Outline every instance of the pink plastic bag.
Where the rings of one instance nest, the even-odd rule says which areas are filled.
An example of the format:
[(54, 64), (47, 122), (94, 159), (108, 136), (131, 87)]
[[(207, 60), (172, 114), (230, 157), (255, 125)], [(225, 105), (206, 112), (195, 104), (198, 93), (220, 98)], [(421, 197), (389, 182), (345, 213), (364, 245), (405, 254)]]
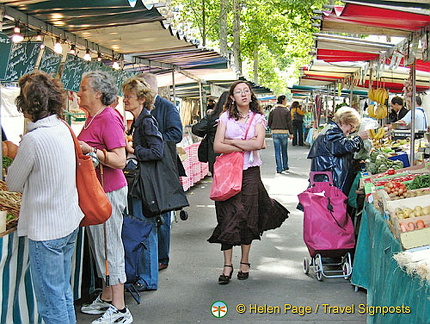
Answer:
[[(311, 172), (310, 176), (311, 180), (311, 187), (297, 196), (304, 209), (304, 224), (303, 235), (304, 241), (308, 248), (311, 257), (313, 257), (318, 253), (325, 254), (329, 256), (337, 254), (325, 252), (339, 250), (339, 252), (355, 248), (355, 236), (353, 223), (351, 218), (347, 213), (346, 205), (347, 197), (341, 190), (333, 185), (331, 173), (319, 172)], [(317, 174), (326, 174), (329, 178), (329, 182), (314, 182), (313, 177)]]
[(217, 156), (214, 165), (214, 171), (212, 184), (210, 194), (210, 199), (217, 201), (224, 201), (234, 196), (240, 192), (242, 188), (244, 156), (243, 152), (231, 152), (233, 153), (224, 154)]

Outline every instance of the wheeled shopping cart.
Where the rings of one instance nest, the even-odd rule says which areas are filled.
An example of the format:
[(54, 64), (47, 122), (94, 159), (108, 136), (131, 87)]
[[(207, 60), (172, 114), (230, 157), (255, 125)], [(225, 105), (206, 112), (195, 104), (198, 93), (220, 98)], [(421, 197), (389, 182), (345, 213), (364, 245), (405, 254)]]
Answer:
[[(305, 258), (303, 265), (304, 274), (308, 274), (311, 266), (312, 266), (318, 280), (320, 281), (324, 278), (342, 278), (349, 279), (352, 273), (352, 260), (351, 253), (355, 247), (355, 236), (353, 223), (351, 217), (347, 213), (346, 203), (347, 197), (341, 190), (334, 186), (331, 172), (310, 172), (310, 187), (298, 196), (300, 203), (303, 207), (304, 212), (303, 231), (303, 235), (304, 241), (308, 249), (311, 259)], [(318, 182), (314, 181), (316, 176), (323, 176), (329, 181)]]

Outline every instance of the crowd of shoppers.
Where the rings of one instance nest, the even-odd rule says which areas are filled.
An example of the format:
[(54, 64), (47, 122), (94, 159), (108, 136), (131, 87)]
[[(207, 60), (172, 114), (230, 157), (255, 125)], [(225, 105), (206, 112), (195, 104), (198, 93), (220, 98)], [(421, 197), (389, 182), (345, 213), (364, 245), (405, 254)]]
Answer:
[[(150, 234), (144, 243), (146, 248), (140, 261), (139, 290), (158, 290), (158, 272), (168, 267), (170, 258), (170, 232), (172, 213), (166, 213), (157, 218), (147, 218), (142, 210), (141, 200), (137, 197), (129, 199), (126, 179), (123, 172), (127, 159), (132, 158), (139, 162), (160, 160), (163, 156), (164, 142), (170, 141), (176, 144), (182, 140), (182, 124), (177, 107), (157, 94), (158, 89), (155, 75), (146, 73), (128, 79), (122, 84), (124, 109), (132, 114), (133, 122), (129, 131), (133, 138), (132, 147), (126, 142), (124, 117), (115, 109), (118, 90), (113, 78), (106, 72), (92, 71), (83, 75), (78, 94), (80, 107), (87, 112), (87, 118), (78, 137), (82, 153), (91, 155), (104, 169), (96, 168), (97, 175), (112, 205), (112, 215), (104, 224), (88, 226), (86, 231), (97, 274), (103, 283), (102, 290), (92, 303), (83, 305), (80, 310), (84, 314), (101, 315), (91, 323), (133, 323), (133, 317), (125, 304), (124, 285), (127, 280), (125, 270), (125, 254), (121, 235), (124, 211), (129, 208), (134, 216), (151, 226)], [(60, 82), (46, 73), (37, 71), (24, 75), (19, 81), (20, 93), (16, 100), (17, 110), (30, 120), (14, 161), (8, 170), (7, 183), (10, 190), (22, 192), (23, 196), (17, 231), (19, 236), (28, 236), (31, 274), (39, 312), (45, 323), (76, 323), (76, 318), (70, 282), (72, 257), (79, 225), (83, 215), (79, 207), (75, 176), (76, 170), (74, 145), (69, 129), (62, 120), (66, 93)], [(252, 241), (259, 240), (265, 231), (279, 227), (288, 217), (289, 211), (277, 201), (269, 197), (261, 179), (260, 169), (262, 162), (258, 151), (265, 148), (266, 127), (271, 129), (275, 153), (276, 172), (281, 173), (288, 170), (288, 141), (292, 139), (293, 145), (304, 146), (303, 123), (305, 112), (296, 100), (288, 108), (285, 94), (278, 96), (277, 103), (269, 112), (267, 122), (262, 108), (249, 83), (237, 80), (220, 97), (209, 113), (198, 123), (193, 126), (193, 134), (209, 137), (208, 160), (210, 172), (216, 172), (213, 166), (217, 155), (243, 151), (242, 191), (227, 200), (215, 202), (217, 224), (207, 242), (220, 244), (224, 260), (222, 273), (218, 277), (218, 284), (229, 284), (233, 275), (233, 248), (240, 245), (240, 260), (236, 278), (243, 281), (249, 278), (251, 269), (250, 252)], [(337, 110), (310, 147), (308, 158), (312, 160), (310, 171), (328, 171), (332, 173), (334, 185), (347, 195), (357, 172), (352, 155), (363, 147), (363, 140), (368, 138), (368, 131), (357, 131), (362, 118), (354, 108), (342, 107)], [(392, 111), (391, 122), (411, 123), (400, 96), (391, 99)], [(416, 102), (418, 116), (417, 129), (427, 129), (427, 119), (418, 96)], [(177, 157), (178, 177), (185, 174), (179, 158)], [(108, 274), (111, 282), (105, 281)]]

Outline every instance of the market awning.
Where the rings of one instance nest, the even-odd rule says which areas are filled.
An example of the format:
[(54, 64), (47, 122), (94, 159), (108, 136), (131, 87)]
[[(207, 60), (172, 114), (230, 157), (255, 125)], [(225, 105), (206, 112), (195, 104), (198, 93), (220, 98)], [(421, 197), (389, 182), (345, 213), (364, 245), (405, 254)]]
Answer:
[(349, 37), (325, 34), (316, 34), (316, 39), (315, 39), (317, 51), (317, 59), (323, 60), (327, 62), (354, 61), (370, 61), (376, 59), (378, 59), (379, 55), (392, 49), (395, 45), (386, 43), (376, 42), (358, 38)]
[[(369, 79), (368, 70), (366, 67), (367, 62), (333, 62), (331, 63), (320, 60), (315, 60), (308, 66), (302, 68), (302, 74), (299, 85), (302, 86), (319, 87), (330, 86), (336, 83), (342, 83), (348, 90), (353, 83), (355, 90), (367, 90), (369, 87)], [(376, 82), (374, 77), (372, 82), (374, 86), (384, 86), (392, 92), (403, 92), (404, 81), (409, 78), (410, 69), (405, 67), (399, 67), (391, 69), (387, 68), (381, 74)], [(422, 71), (416, 70), (416, 86), (417, 92), (423, 92), (430, 89), (430, 70)], [(366, 75), (362, 75), (365, 71)]]
[[(321, 31), (330, 32), (341, 32), (353, 34), (376, 35), (399, 36), (407, 36), (414, 32), (418, 31), (430, 24), (430, 10), (402, 7), (397, 6), (398, 3), (394, 4), (394, 1), (385, 1), (385, 5), (375, 5), (374, 2), (368, 3), (357, 1), (343, 1), (347, 4), (344, 6), (334, 6), (332, 10), (323, 12), (322, 18)], [(383, 1), (376, 1), (381, 4)]]
[(174, 70), (189, 69), (227, 69), (227, 59), (216, 52), (212, 50), (200, 48), (196, 40), (187, 38), (183, 32), (175, 30), (166, 23), (166, 18), (160, 12), (167, 14), (167, 7), (156, 4), (150, 10), (138, 0), (132, 8), (126, 0), (101, 0), (97, 1), (75, 0), (52, 1), (36, 0), (31, 1), (21, 0), (0, 0), (0, 4), (5, 4), (5, 18), (3, 22), (3, 32), (12, 34), (12, 30), (16, 19), (23, 23), (22, 33), (28, 37), (35, 36), (38, 31), (44, 34), (54, 34), (51, 29), (56, 28), (56, 33), (64, 44), (77, 44), (78, 50), (85, 53), (86, 48), (90, 48), (93, 59), (97, 57), (97, 52), (101, 52), (111, 60), (120, 58), (123, 62), (124, 69), (133, 72), (142, 72), (163, 73)]

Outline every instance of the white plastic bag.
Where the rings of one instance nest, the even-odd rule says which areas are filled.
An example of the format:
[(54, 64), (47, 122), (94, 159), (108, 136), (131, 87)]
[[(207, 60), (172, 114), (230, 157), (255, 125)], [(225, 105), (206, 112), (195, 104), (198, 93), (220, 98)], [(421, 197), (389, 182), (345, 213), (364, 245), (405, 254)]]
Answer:
[(359, 129), (359, 131), (367, 131), (371, 129), (378, 129), (380, 126), (377, 120), (376, 120), (372, 118), (365, 117), (363, 118), (362, 118)]

